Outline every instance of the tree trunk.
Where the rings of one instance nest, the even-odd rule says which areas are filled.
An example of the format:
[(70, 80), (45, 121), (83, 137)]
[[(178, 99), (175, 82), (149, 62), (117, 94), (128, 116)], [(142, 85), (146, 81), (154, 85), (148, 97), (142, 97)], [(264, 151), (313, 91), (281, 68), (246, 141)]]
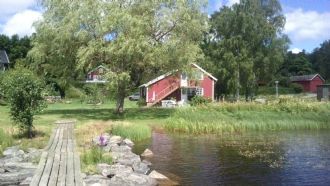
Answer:
[(115, 113), (120, 114), (122, 114), (124, 111), (124, 101), (126, 94), (126, 90), (125, 92), (126, 86), (125, 88), (125, 83), (119, 83), (120, 86), (117, 89), (117, 100)]
[(118, 114), (122, 114), (124, 110), (124, 102), (125, 96), (119, 95), (117, 97), (116, 110), (114, 111)]

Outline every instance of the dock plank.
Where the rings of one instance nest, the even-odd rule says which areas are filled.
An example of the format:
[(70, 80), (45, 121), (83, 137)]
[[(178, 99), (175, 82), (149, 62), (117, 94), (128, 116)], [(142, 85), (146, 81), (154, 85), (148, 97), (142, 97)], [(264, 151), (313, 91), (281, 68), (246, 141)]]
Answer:
[(42, 153), (39, 163), (38, 168), (31, 182), (30, 186), (42, 186), (46, 185), (53, 186), (79, 186), (83, 185), (81, 174), (79, 153), (77, 151), (73, 128), (74, 128), (74, 122), (70, 121), (62, 121), (56, 123), (57, 127), (53, 131), (49, 141), (47, 145)]

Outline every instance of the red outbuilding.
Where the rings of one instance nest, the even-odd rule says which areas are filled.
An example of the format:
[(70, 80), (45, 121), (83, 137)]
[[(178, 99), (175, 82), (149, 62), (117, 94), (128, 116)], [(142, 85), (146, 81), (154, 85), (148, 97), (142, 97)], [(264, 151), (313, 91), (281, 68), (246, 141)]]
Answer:
[(318, 74), (314, 74), (310, 75), (294, 76), (290, 77), (290, 81), (293, 83), (296, 83), (302, 85), (305, 92), (309, 92), (316, 93), (317, 91), (317, 86), (325, 83), (325, 80)]
[(216, 78), (196, 64), (192, 64), (191, 67), (193, 68), (191, 73), (189, 73), (192, 78), (189, 77), (187, 73), (176, 71), (167, 73), (156, 78), (140, 86), (140, 93), (141, 97), (145, 99), (148, 106), (155, 105), (163, 100), (167, 100), (174, 99), (178, 102), (184, 103), (190, 100), (194, 95), (202, 96), (209, 99), (214, 100), (214, 91), (215, 83), (217, 80)]

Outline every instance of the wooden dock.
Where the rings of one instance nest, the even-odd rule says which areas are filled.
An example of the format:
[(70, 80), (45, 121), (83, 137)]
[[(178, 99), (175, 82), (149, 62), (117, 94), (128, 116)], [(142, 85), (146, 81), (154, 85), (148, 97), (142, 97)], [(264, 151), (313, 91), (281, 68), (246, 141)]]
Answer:
[(73, 133), (74, 121), (59, 121), (55, 123), (57, 126), (54, 130), (47, 146), (42, 153), (38, 167), (32, 180), (30, 186), (45, 186), (47, 185), (52, 186), (83, 186), (81, 176), (80, 162), (79, 155), (76, 150), (76, 146)]

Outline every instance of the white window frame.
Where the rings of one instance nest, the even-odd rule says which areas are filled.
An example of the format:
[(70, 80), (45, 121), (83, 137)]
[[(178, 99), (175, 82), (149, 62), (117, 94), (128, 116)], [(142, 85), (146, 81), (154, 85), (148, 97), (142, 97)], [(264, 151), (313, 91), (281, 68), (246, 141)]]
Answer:
[(204, 89), (200, 87), (197, 87), (196, 90), (196, 95), (201, 96), (205, 95), (204, 94)]

